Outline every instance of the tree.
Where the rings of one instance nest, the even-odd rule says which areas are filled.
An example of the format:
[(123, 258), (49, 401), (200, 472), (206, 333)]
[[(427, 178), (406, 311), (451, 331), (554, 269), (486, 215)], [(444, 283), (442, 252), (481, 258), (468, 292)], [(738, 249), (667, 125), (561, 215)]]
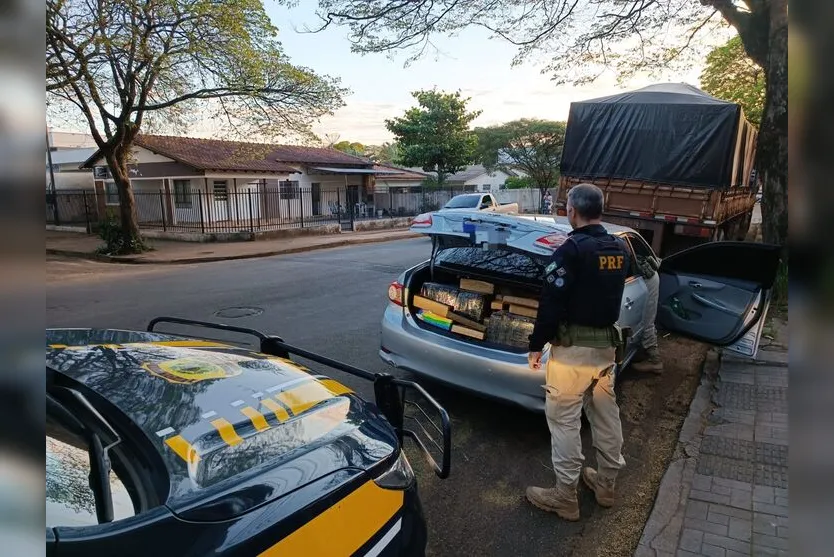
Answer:
[(68, 110), (83, 118), (109, 167), (119, 192), (121, 227), (126, 252), (142, 250), (132, 190), (127, 168), (134, 139), (146, 123), (167, 122), (183, 124), (200, 108), (213, 108), (215, 117), (233, 134), (273, 136), (283, 133), (310, 135), (310, 122), (342, 105), (341, 96), (345, 93), (336, 80), (318, 76), (309, 69), (293, 66), (281, 50), (276, 28), (272, 26), (260, 0), (47, 0), (46, 36), (46, 82), (52, 111), (66, 114)]
[(358, 142), (351, 142), (346, 140), (342, 140), (332, 145), (332, 148), (351, 155), (359, 157), (364, 157), (366, 152), (366, 147), (362, 144)]
[[(490, 0), (319, 0), (320, 30), (332, 25), (343, 25), (348, 28), (353, 50), (359, 52), (384, 52), (399, 49), (411, 52), (410, 60), (420, 57), (432, 46), (431, 38), (437, 34), (455, 34), (467, 27), (481, 27), (519, 47), (514, 64), (520, 63), (534, 53), (545, 53), (552, 61), (547, 67), (557, 83), (580, 83), (593, 81), (608, 69), (613, 69), (624, 79), (646, 71), (689, 64), (687, 57), (700, 56), (698, 34), (713, 32), (729, 24), (737, 31), (749, 57), (765, 69), (766, 97), (758, 138), (757, 171), (763, 182), (763, 233), (765, 241), (787, 245), (787, 98), (787, 0), (515, 0), (509, 3)], [(291, 4), (295, 0), (280, 0)]]
[(751, 59), (746, 53), (740, 37), (736, 36), (722, 46), (716, 48), (706, 57), (706, 65), (700, 77), (701, 88), (705, 91), (716, 97), (741, 105), (748, 120), (759, 127), (765, 100), (765, 75), (763, 69)]
[(517, 176), (509, 176), (506, 180), (504, 185), (506, 189), (526, 189), (531, 188), (535, 186), (532, 180), (529, 176), (525, 176), (521, 177)]
[(400, 152), (399, 147), (397, 143), (386, 142), (381, 145), (377, 146), (376, 145), (368, 146), (365, 154), (373, 161), (380, 164), (398, 164), (398, 160)]
[(543, 191), (558, 186), (559, 166), (565, 137), (566, 123), (534, 119), (521, 119), (496, 126), (474, 129), (478, 139), (478, 151), (480, 160), (489, 171), (495, 168), (519, 168), (529, 176), (531, 184)]
[(399, 161), (406, 166), (418, 166), (427, 172), (432, 172), (436, 174), (438, 186), (442, 186), (447, 176), (463, 169), (474, 161), (477, 142), (476, 136), (469, 128), (469, 124), (480, 115), (480, 111), (468, 112), (466, 108), (469, 98), (462, 99), (459, 92), (447, 93), (432, 90), (412, 92), (412, 96), (417, 100), (419, 107), (413, 107), (407, 110), (403, 117), (385, 121), (387, 129), (393, 133), (400, 148)]

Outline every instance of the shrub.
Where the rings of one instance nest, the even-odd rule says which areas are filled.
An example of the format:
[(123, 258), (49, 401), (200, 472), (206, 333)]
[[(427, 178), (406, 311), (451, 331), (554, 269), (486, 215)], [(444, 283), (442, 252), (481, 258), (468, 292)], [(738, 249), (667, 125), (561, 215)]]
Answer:
[(132, 239), (132, 241), (127, 240), (123, 232), (120, 220), (112, 211), (108, 211), (104, 221), (100, 223), (98, 232), (100, 237), (106, 244), (97, 249), (96, 253), (107, 255), (117, 255), (141, 253), (150, 249), (141, 237)]
[(505, 184), (505, 189), (525, 189), (532, 188), (533, 184), (532, 179), (528, 176), (523, 177), (511, 176), (506, 179)]

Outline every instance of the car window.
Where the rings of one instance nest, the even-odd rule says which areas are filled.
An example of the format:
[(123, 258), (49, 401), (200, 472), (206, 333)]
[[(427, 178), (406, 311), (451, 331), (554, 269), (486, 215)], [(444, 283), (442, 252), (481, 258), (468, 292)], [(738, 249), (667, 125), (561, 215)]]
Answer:
[[(46, 527), (73, 527), (97, 525), (96, 503), (89, 477), (91, 470), (89, 446), (87, 442), (61, 425), (55, 417), (47, 416), (46, 452)], [(127, 489), (121, 480), (111, 469), (110, 481), (115, 521), (135, 515), (133, 503)]]
[(655, 257), (653, 252), (649, 246), (639, 234), (627, 233), (625, 235), (632, 249), (633, 256), (631, 275), (635, 275), (640, 274), (640, 270), (637, 265), (638, 261), (641, 263), (647, 259)]
[(481, 196), (477, 194), (471, 194), (469, 195), (460, 195), (453, 198), (443, 207), (447, 208), (473, 208), (477, 206)]
[(541, 280), (543, 267), (547, 265), (545, 261), (537, 260), (528, 255), (504, 250), (484, 250), (479, 247), (466, 246), (443, 249), (436, 255), (435, 264), (458, 269), (463, 268), (472, 269), (496, 276), (505, 276), (515, 279)]

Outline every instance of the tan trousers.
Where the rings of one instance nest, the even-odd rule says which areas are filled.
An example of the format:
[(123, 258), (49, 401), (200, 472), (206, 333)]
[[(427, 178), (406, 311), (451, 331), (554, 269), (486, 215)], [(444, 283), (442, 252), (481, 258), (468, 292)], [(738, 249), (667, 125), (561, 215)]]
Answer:
[(593, 445), (597, 451), (598, 472), (606, 478), (615, 479), (618, 472), (625, 464), (621, 451), (623, 441), (621, 423), (614, 390), (613, 368), (615, 360), (615, 348), (590, 348), (575, 346), (570, 347), (552, 346), (546, 369), (546, 392), (545, 411), (551, 435), (552, 461), (558, 482), (570, 485), (578, 481), (584, 461), (580, 433), (583, 404), (592, 429)]

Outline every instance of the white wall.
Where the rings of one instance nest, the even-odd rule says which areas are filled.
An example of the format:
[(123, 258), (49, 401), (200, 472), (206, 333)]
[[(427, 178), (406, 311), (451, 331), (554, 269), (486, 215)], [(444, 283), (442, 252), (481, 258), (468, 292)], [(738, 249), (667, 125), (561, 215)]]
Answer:
[[(92, 171), (61, 172), (57, 171), (53, 173), (56, 190), (79, 190), (94, 191), (94, 181)], [(51, 185), (51, 178), (48, 169), (46, 172), (46, 188), (49, 189)]]
[(505, 182), (509, 175), (497, 169), (492, 175), (485, 173), (475, 178), (469, 180), (464, 183), (465, 186), (475, 186), (477, 191), (483, 192), (488, 191), (495, 192), (499, 191), (501, 187)]
[(540, 213), (541, 194), (539, 188), (531, 188), (529, 189), (507, 189), (494, 193), (497, 200), (501, 203), (518, 203), (519, 207), (519, 212)]

